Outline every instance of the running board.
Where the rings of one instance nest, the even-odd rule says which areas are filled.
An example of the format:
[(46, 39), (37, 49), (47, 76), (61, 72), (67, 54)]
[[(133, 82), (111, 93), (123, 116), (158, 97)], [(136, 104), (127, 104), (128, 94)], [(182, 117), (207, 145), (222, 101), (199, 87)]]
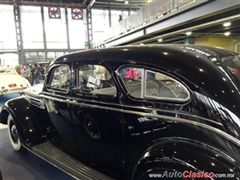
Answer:
[(85, 180), (113, 180), (113, 179), (89, 167), (78, 161), (58, 148), (53, 145), (49, 142), (47, 142), (49, 141), (42, 143), (31, 148), (26, 148), (36, 155), (54, 166), (59, 169), (76, 179)]

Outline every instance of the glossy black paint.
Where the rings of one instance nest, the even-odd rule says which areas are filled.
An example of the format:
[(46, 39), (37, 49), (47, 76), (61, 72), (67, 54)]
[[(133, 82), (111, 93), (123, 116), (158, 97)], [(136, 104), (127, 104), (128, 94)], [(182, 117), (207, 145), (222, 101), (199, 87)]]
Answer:
[[(222, 57), (234, 55), (234, 53), (213, 48), (177, 45), (165, 45), (161, 46), (130, 46), (88, 51), (65, 55), (55, 60), (51, 66), (42, 92), (39, 97), (45, 105), (45, 110), (33, 105), (26, 96), (9, 101), (1, 114), (1, 122), (5, 123), (7, 112), (11, 113), (16, 121), (20, 130), (23, 143), (30, 147), (49, 139), (58, 146), (81, 161), (117, 179), (138, 179), (148, 171), (154, 173), (156, 169), (162, 171), (175, 169), (181, 172), (185, 170), (205, 171), (217, 173), (235, 173), (235, 178), (240, 177), (240, 84), (229, 72), (228, 68), (222, 64)], [(157, 71), (176, 79), (187, 87), (190, 93), (190, 99), (185, 102), (176, 102), (164, 100), (157, 100), (137, 99), (130, 96), (118, 74), (118, 69), (127, 65), (131, 65)], [(83, 94), (78, 94), (75, 89), (78, 76), (77, 69), (81, 64), (100, 64), (109, 69), (117, 89), (117, 95), (112, 97)], [(71, 68), (71, 87), (68, 93), (49, 90), (47, 85), (50, 78), (52, 68), (65, 63)], [(98, 136), (94, 138), (88, 132), (85, 127), (89, 122), (97, 127)]]

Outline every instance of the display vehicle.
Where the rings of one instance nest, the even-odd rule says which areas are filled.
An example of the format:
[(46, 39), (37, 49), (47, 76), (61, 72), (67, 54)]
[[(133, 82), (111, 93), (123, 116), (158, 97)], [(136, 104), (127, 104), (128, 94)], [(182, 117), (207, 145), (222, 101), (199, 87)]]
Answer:
[(238, 54), (226, 50), (210, 47), (182, 45), (146, 45), (142, 46), (127, 46), (83, 51), (64, 55), (56, 59), (50, 66), (44, 84), (35, 89), (26, 90), (22, 96), (8, 101), (3, 108), (0, 117), (1, 123), (8, 125), (8, 132), (12, 146), (15, 151), (29, 150), (40, 157), (77, 179), (122, 179), (126, 180), (153, 179), (163, 179), (167, 177), (172, 177), (180, 179), (225, 179), (238, 179), (240, 174), (240, 58)]
[(31, 86), (30, 85), (29, 81), (25, 78), (19, 75), (14, 68), (10, 68), (0, 67), (0, 96), (6, 94), (20, 92), (26, 88)]

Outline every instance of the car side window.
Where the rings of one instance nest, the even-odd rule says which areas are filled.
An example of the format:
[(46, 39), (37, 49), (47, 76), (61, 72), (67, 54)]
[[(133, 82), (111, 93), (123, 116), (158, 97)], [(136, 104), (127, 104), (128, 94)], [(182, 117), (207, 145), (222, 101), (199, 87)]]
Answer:
[(145, 97), (160, 99), (179, 100), (186, 100), (189, 98), (189, 94), (188, 91), (181, 83), (174, 79), (161, 73), (148, 70), (145, 70)]
[(120, 70), (120, 74), (124, 83), (130, 94), (134, 97), (138, 98), (142, 98), (144, 97), (143, 90), (143, 86), (142, 88), (143, 82), (143, 78), (144, 70), (143, 68), (133, 67), (125, 67)]
[(60, 65), (62, 66), (55, 67), (52, 71), (52, 73), (50, 81), (48, 87), (49, 88), (56, 90), (64, 91), (68, 91), (70, 88), (70, 70), (69, 66), (65, 65)]
[(86, 93), (94, 95), (103, 95), (116, 96), (116, 88), (110, 73), (107, 68), (101, 65), (83, 65), (79, 67), (78, 71), (78, 75), (77, 92), (80, 93)]
[(180, 101), (184, 101), (188, 100), (190, 95), (186, 87), (178, 81), (173, 78), (161, 73), (154, 71), (148, 70), (143, 68), (135, 67), (124, 67), (120, 69), (119, 73), (130, 95), (136, 98), (153, 99), (171, 100)]

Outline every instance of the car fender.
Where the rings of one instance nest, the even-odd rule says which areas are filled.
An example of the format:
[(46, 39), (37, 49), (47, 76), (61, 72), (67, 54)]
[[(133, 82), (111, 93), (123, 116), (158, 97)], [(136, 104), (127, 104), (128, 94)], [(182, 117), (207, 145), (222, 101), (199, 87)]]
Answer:
[(45, 109), (41, 109), (36, 107), (32, 105), (28, 99), (23, 96), (7, 101), (5, 104), (0, 115), (0, 122), (4, 124), (7, 124), (7, 118), (9, 114), (12, 116), (15, 121), (17, 128), (20, 133), (20, 138), (23, 144), (30, 146), (41, 143), (42, 142), (51, 135), (55, 133), (56, 132), (53, 133), (54, 129), (51, 123), (47, 113)]
[(182, 173), (189, 173), (186, 171), (192, 170), (195, 172), (203, 171), (216, 174), (221, 173), (228, 173), (233, 174), (235, 172), (234, 177), (240, 177), (240, 165), (239, 161), (231, 157), (225, 153), (213, 147), (195, 140), (185, 138), (175, 137), (169, 137), (167, 138), (163, 138), (159, 140), (145, 151), (140, 159), (135, 166), (132, 175), (132, 179), (136, 179), (137, 176), (145, 171), (149, 171), (149, 169), (159, 168), (163, 168), (168, 167), (175, 171), (176, 170)]
[(7, 125), (8, 121), (8, 116), (11, 115), (15, 121), (15, 122), (19, 136), (21, 143), (23, 143), (25, 138), (24, 139), (23, 127), (20, 121), (16, 121), (16, 117), (14, 113), (11, 108), (8, 107), (7, 102), (4, 107), (3, 107), (1, 112), (0, 115), (0, 123)]

